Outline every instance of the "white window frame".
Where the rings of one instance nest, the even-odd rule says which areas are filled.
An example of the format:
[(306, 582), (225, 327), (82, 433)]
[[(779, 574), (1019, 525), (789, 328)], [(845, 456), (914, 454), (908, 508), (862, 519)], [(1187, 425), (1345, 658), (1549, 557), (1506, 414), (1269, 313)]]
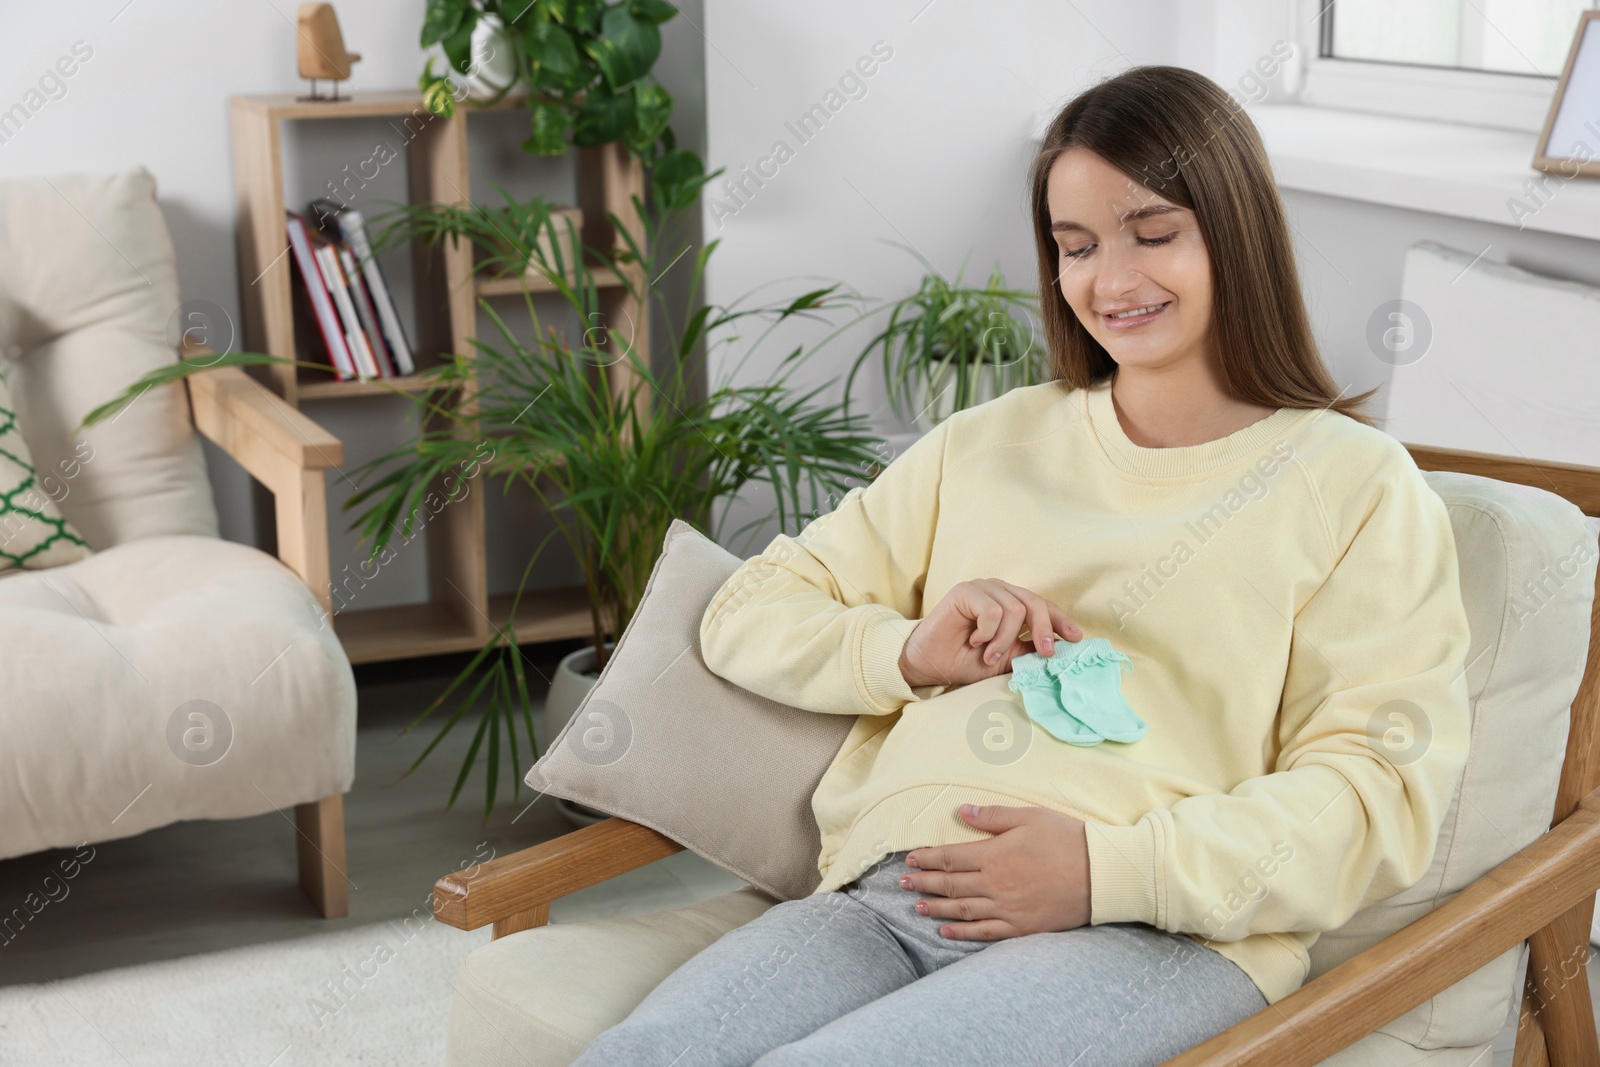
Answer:
[(1543, 127), (1560, 75), (1539, 77), (1483, 71), (1320, 57), (1320, 13), (1331, 0), (1293, 0), (1292, 9), (1296, 24), (1296, 48), (1302, 59), (1296, 103), (1539, 133)]

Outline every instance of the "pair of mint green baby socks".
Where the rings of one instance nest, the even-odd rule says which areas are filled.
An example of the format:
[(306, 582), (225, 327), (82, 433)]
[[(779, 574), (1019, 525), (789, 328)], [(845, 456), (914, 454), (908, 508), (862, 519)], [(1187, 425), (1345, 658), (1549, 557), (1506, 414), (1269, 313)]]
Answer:
[(1105, 740), (1129, 744), (1144, 737), (1148, 727), (1125, 701), (1120, 689), (1120, 674), (1132, 670), (1128, 656), (1112, 647), (1107, 639), (1096, 637), (1073, 642), (1056, 638), (1051, 658), (1031, 652), (1012, 659), (1009, 689), (1022, 694), (1025, 709), (1030, 718), (1059, 740), (1081, 746), (1094, 746)]

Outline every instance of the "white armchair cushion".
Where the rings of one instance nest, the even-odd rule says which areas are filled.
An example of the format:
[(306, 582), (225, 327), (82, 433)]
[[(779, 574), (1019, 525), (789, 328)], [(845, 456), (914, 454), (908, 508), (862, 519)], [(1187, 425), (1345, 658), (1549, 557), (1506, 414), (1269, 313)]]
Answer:
[(754, 919), (779, 901), (752, 886), (746, 886), (675, 910), (548, 926), (493, 941), (469, 954), (459, 972), (449, 1020), (447, 1067), (565, 1067), (602, 1031), (622, 1020), (664, 978), (725, 933)]
[[(1425, 471), (1424, 477), (1447, 505), (1457, 546), (1462, 592), (1472, 634), (1467, 670), (1472, 721), (1469, 755), (1460, 788), (1447, 811), (1430, 870), (1411, 888), (1366, 908), (1312, 945), (1310, 981), (1440, 905), (1548, 831), (1568, 734), (1570, 706), (1580, 682), (1588, 650), (1589, 621), (1600, 549), (1593, 529), (1577, 507), (1549, 491), (1463, 474)], [(1481, 1045), (1497, 1035), (1520, 991), (1527, 946), (1520, 944), (1465, 979), (1383, 1027), (1380, 1031), (1422, 1049)]]
[(134, 835), (182, 819), (250, 816), (346, 792), (353, 780), (356, 692), (347, 660), (314, 595), (291, 570), (258, 549), (209, 537), (180, 535), (135, 540), (48, 571), (13, 572), (0, 582), (0, 762), (0, 858)]
[[(136, 538), (174, 534), (217, 534), (218, 523), (198, 436), (193, 431), (182, 386), (150, 390), (114, 419), (71, 437), (82, 417), (148, 371), (177, 360), (168, 322), (177, 320), (180, 301), (173, 249), (155, 195), (156, 181), (142, 166), (112, 175), (82, 174), (0, 181), (0, 325), (0, 351), (33, 460), (42, 472), (78, 461), (80, 468), (57, 503), (62, 513), (97, 551)], [(79, 441), (92, 448), (92, 457), (84, 461)]]

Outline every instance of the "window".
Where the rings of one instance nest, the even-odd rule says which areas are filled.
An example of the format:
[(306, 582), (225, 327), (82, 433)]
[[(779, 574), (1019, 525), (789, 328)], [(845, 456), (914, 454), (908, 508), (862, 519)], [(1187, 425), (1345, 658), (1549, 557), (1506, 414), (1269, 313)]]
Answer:
[(1600, 5), (1598, 0), (1295, 0), (1296, 37), (1306, 66), (1297, 99), (1301, 103), (1536, 132), (1541, 130), (1582, 12)]
[(1336, 0), (1321, 13), (1319, 53), (1322, 57), (1501, 72), (1520, 75), (1560, 77), (1581, 12), (1593, 8), (1593, 0), (1405, 0)]

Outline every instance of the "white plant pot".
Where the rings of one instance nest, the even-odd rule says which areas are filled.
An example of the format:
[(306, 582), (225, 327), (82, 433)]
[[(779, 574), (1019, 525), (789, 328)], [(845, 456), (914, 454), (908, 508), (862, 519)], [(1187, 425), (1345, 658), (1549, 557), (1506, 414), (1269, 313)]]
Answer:
[[(598, 676), (584, 672), (592, 671), (595, 660), (595, 649), (590, 644), (565, 655), (559, 662), (543, 707), (541, 725), (544, 746), (552, 743), (571, 720), (574, 713), (598, 680)], [(558, 808), (577, 826), (588, 826), (611, 817), (608, 813), (558, 797), (553, 798)], [(607, 641), (606, 646), (608, 652), (614, 651), (615, 641)]]
[[(924, 379), (918, 379), (914, 393), (917, 413), (912, 421), (922, 432), (928, 432), (954, 412), (958, 363), (949, 358), (936, 362), (931, 373)], [(972, 383), (972, 404), (984, 403), (999, 396), (999, 367), (994, 363), (967, 364), (962, 373), (966, 373)]]
[(508, 86), (514, 80), (516, 69), (512, 42), (507, 38), (501, 21), (493, 15), (483, 15), (475, 23), (469, 47), (469, 73), (461, 75), (471, 97), (478, 100), (489, 99)]

